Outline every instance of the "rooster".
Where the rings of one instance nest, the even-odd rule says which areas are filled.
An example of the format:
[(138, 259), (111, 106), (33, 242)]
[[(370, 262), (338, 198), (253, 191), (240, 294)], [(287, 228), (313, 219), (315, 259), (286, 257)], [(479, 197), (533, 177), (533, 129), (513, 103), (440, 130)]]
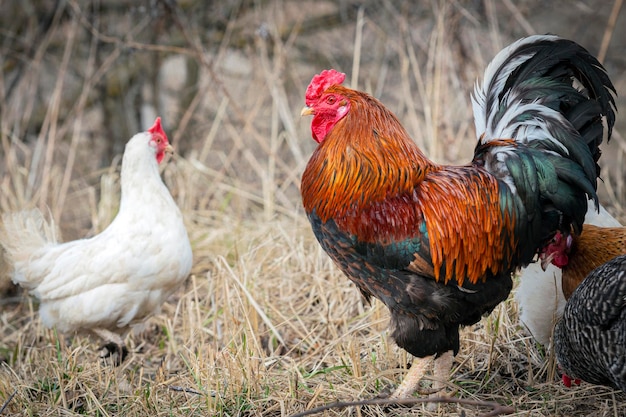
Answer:
[[(519, 284), (514, 295), (520, 310), (520, 322), (527, 328), (534, 339), (546, 347), (550, 345), (554, 326), (562, 315), (566, 303), (565, 290), (568, 298), (572, 291), (591, 270), (619, 254), (626, 253), (624, 230), (619, 222), (600, 205), (598, 212), (591, 201), (586, 215), (583, 233), (579, 237), (573, 236), (576, 246), (582, 246), (582, 252), (574, 257), (574, 265), (568, 267), (564, 263), (565, 257), (572, 258), (570, 253), (559, 255), (559, 251), (571, 252), (564, 243), (569, 240), (572, 248), (571, 239), (563, 239), (559, 231), (552, 242), (541, 251), (542, 262), (533, 263), (521, 270)], [(587, 260), (587, 251), (592, 251), (592, 258)], [(617, 228), (617, 233), (611, 232)], [(554, 257), (557, 262), (551, 262)], [(560, 264), (559, 268), (555, 263)]]
[(43, 324), (64, 333), (91, 331), (105, 340), (105, 352), (117, 355), (117, 362), (121, 364), (127, 351), (120, 333), (130, 326), (144, 321), (149, 315), (158, 312), (165, 299), (176, 290), (189, 274), (192, 264), (192, 251), (181, 213), (160, 177), (159, 166), (165, 155), (173, 150), (158, 118), (148, 131), (134, 135), (126, 145), (121, 168), (121, 198), (119, 211), (112, 223), (101, 233), (91, 238), (62, 243), (58, 242), (55, 224), (47, 222), (39, 209), (3, 214), (3, 226), (0, 230), (0, 243), (12, 268), (12, 280), (31, 292), (40, 302), (39, 311)]
[(626, 392), (626, 255), (621, 255), (593, 270), (575, 290), (566, 305), (562, 319), (557, 323), (554, 333), (554, 343), (557, 360), (563, 372), (563, 381), (568, 387), (572, 377), (592, 383), (609, 386)]
[[(304, 115), (312, 115), (311, 135), (318, 144), (303, 173), (301, 185), (302, 202), (316, 238), (338, 267), (357, 285), (366, 300), (378, 297), (390, 310), (391, 336), (397, 345), (418, 358), (391, 397), (400, 398), (412, 395), (433, 358), (435, 379), (441, 381), (443, 372), (449, 373), (454, 355), (460, 350), (459, 327), (474, 324), (506, 299), (512, 287), (511, 272), (530, 263), (538, 251), (559, 231), (580, 233), (589, 197), (597, 202), (596, 185), (600, 144), (605, 133), (609, 138), (615, 119), (614, 87), (600, 63), (577, 43), (549, 35), (521, 39), (500, 52), (486, 70), (482, 86), (476, 85), (472, 101), (478, 141), (472, 162), (463, 166), (443, 166), (430, 161), (417, 146), (393, 113), (373, 96), (341, 86), (346, 75), (331, 69), (314, 76), (306, 91)], [(606, 117), (606, 133), (602, 120)]]

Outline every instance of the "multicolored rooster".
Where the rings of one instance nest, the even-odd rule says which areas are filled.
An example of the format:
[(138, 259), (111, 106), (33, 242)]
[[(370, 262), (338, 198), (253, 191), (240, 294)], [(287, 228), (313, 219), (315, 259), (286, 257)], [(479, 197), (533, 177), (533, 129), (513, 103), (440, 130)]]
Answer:
[(473, 105), (478, 142), (472, 162), (464, 166), (447, 166), (434, 163), (419, 149), (398, 120), (382, 103), (368, 94), (341, 86), (346, 75), (330, 69), (315, 76), (308, 87), (303, 115), (312, 115), (312, 137), (319, 143), (304, 172), (301, 187), (303, 204), (319, 243), (340, 269), (355, 283), (367, 300), (374, 296), (382, 301), (391, 311), (391, 336), (399, 346), (418, 358), (393, 396), (400, 399), (413, 393), (434, 355), (436, 377), (449, 372), (453, 357), (459, 350), (459, 327), (474, 324), (507, 298), (512, 286), (511, 273), (528, 264), (559, 230), (562, 234), (580, 233), (589, 198), (596, 200), (599, 148), (605, 134), (610, 137), (615, 118), (614, 87), (600, 63), (577, 43), (548, 35), (523, 38), (500, 52), (486, 70), (482, 86), (475, 87)]

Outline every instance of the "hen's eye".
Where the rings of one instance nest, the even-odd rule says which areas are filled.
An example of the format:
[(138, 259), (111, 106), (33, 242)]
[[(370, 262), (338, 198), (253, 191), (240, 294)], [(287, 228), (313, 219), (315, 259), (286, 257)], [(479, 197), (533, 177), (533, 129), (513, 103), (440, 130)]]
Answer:
[(327, 104), (331, 105), (335, 103), (336, 99), (335, 96), (328, 96), (326, 100), (327, 102)]

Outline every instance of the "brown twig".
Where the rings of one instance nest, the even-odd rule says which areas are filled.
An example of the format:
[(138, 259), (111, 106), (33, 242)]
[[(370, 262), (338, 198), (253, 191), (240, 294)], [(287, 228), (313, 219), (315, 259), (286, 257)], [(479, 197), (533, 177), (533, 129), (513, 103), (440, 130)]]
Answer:
[(482, 407), (492, 407), (491, 411), (485, 414), (482, 414), (478, 417), (490, 417), (515, 413), (514, 407), (506, 406), (492, 402), (446, 397), (436, 397), (432, 398), (409, 398), (403, 399), (379, 398), (364, 400), (344, 402), (337, 402), (318, 407), (295, 414), (289, 417), (302, 417), (319, 413), (332, 409), (342, 409), (350, 407), (355, 407), (367, 405), (413, 405), (423, 403), (452, 403)]
[[(182, 392), (203, 396), (207, 394), (193, 389), (174, 385), (168, 385), (168, 389), (178, 392)], [(216, 393), (210, 392), (210, 396), (214, 397)]]
[(615, 28), (615, 24), (623, 3), (623, 0), (616, 0), (614, 4), (606, 26), (601, 45), (597, 58), (600, 63), (603, 63)]

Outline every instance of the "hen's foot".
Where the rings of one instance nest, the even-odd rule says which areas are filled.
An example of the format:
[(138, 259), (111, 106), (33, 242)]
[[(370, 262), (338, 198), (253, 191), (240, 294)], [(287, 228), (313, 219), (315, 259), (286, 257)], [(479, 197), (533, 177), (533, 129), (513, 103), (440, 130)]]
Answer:
[(104, 359), (110, 359), (115, 366), (120, 366), (128, 355), (128, 350), (125, 345), (123, 339), (117, 334), (105, 329), (92, 329), (93, 332), (104, 340), (105, 344), (100, 347), (100, 357)]
[(110, 359), (115, 366), (120, 366), (126, 358), (128, 354), (128, 348), (124, 345), (119, 345), (114, 342), (110, 342), (105, 344), (100, 347), (100, 358), (105, 359), (105, 360)]

